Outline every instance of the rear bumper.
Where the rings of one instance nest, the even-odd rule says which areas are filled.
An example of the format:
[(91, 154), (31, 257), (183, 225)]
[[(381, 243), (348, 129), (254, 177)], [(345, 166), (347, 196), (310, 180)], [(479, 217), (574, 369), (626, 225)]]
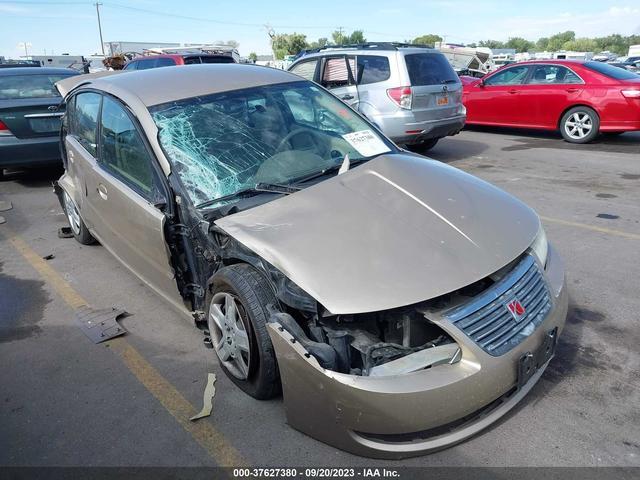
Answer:
[(14, 136), (0, 136), (0, 168), (20, 167), (24, 167), (54, 164), (62, 164), (60, 156), (59, 139), (57, 136), (21, 139)]
[(275, 323), (268, 324), (268, 330), (274, 345), (281, 374), (287, 420), (291, 426), (319, 440), (355, 454), (378, 458), (403, 458), (440, 450), (469, 438), (501, 418), (523, 398), (541, 376), (548, 363), (544, 365), (521, 388), (517, 389), (517, 367), (519, 359), (526, 353), (535, 351), (543, 344), (545, 333), (554, 329), (562, 331), (566, 319), (568, 303), (563, 266), (555, 250), (550, 247), (549, 259), (545, 271), (545, 278), (552, 296), (552, 308), (540, 326), (521, 343), (502, 356), (494, 357), (486, 353), (452, 324), (442, 319), (434, 321), (450, 334), (462, 349), (462, 358), (458, 363), (442, 365), (409, 374), (384, 377), (364, 377), (338, 373), (322, 369), (313, 356), (307, 358), (305, 349)]
[(466, 119), (466, 115), (459, 115), (442, 119), (432, 120), (417, 122), (411, 112), (401, 112), (398, 116), (375, 118), (373, 120), (383, 131), (388, 136), (396, 143), (401, 144), (414, 144), (423, 142), (430, 139), (444, 137), (457, 134), (464, 126)]

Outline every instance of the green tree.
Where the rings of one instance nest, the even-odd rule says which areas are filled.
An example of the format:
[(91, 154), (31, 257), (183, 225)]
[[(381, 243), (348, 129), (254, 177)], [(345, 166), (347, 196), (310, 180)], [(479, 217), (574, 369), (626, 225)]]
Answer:
[(290, 34), (274, 34), (271, 38), (273, 51), (276, 58), (281, 60), (287, 55), (294, 55), (298, 53), (302, 50), (308, 48), (308, 44), (306, 40), (306, 35), (295, 33)]
[(320, 48), (324, 47), (329, 43), (327, 38), (326, 37), (322, 37), (315, 41), (314, 41), (309, 44), (309, 48)]
[(549, 43), (549, 38), (547, 37), (542, 37), (537, 40), (535, 44), (535, 48), (539, 51), (546, 51)]
[(555, 51), (562, 50), (565, 43), (575, 40), (575, 32), (571, 31), (566, 31), (554, 35), (549, 38), (546, 49), (551, 51)]
[(527, 52), (535, 47), (534, 43), (530, 41), (520, 37), (513, 37), (509, 38), (505, 45), (505, 48), (515, 49), (517, 53), (523, 52)]
[(354, 30), (349, 37), (349, 43), (353, 44), (357, 44), (366, 43), (366, 39), (362, 30)]
[(478, 46), (493, 49), (497, 49), (506, 48), (505, 43), (500, 41), (494, 40), (483, 40), (478, 43)]
[(415, 38), (412, 43), (422, 45), (426, 45), (433, 46), (438, 42), (442, 42), (443, 40), (444, 39), (440, 36), (435, 34), (426, 34)]
[(563, 49), (568, 51), (585, 52), (595, 52), (598, 50), (598, 46), (597, 42), (593, 39), (587, 38), (578, 38), (574, 40), (566, 42), (563, 46)]
[(257, 54), (254, 52), (250, 52), (248, 56), (248, 60), (254, 63), (257, 61)]
[(340, 30), (335, 30), (331, 35), (333, 44), (338, 45), (346, 44), (363, 43), (367, 41), (364, 35), (362, 30), (355, 30), (350, 34), (345, 33)]

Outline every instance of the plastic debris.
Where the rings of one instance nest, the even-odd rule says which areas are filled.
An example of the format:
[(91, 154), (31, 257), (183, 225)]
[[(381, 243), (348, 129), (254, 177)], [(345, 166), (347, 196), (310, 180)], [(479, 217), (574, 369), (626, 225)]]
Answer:
[(204, 391), (203, 400), (203, 406), (200, 412), (196, 415), (190, 418), (190, 421), (194, 421), (211, 415), (212, 409), (212, 402), (215, 395), (216, 390), (214, 385), (216, 380), (216, 375), (212, 373), (208, 373), (207, 383)]
[(73, 232), (71, 228), (69, 227), (62, 227), (58, 229), (58, 237), (61, 238), (72, 238), (73, 236)]
[(85, 335), (96, 344), (124, 334), (127, 332), (117, 321), (118, 317), (129, 314), (125, 310), (113, 308), (95, 310), (88, 306), (84, 306), (78, 309), (75, 319), (77, 323)]

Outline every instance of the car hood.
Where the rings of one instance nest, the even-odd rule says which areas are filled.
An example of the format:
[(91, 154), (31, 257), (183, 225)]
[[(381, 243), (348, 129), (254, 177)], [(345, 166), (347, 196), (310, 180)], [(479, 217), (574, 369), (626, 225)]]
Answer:
[(293, 194), (223, 218), (214, 222), (223, 230), (277, 268), (333, 314), (361, 313), (389, 309), (424, 301), (464, 287), (495, 272), (516, 258), (531, 245), (539, 229), (539, 219), (533, 210), (503, 191), (475, 177), (436, 161), (408, 154), (389, 154), (375, 159), (351, 170)]

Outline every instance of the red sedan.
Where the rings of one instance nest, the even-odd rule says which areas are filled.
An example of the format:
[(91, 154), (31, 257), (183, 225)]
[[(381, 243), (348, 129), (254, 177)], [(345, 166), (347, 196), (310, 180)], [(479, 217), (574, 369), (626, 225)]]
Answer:
[(574, 143), (586, 143), (591, 141), (601, 132), (619, 132), (640, 130), (640, 75), (602, 62), (586, 61), (549, 60), (517, 63), (506, 66), (480, 79), (464, 83), (463, 102), (467, 109), (467, 124), (505, 126), (540, 129), (559, 130), (566, 141)]

